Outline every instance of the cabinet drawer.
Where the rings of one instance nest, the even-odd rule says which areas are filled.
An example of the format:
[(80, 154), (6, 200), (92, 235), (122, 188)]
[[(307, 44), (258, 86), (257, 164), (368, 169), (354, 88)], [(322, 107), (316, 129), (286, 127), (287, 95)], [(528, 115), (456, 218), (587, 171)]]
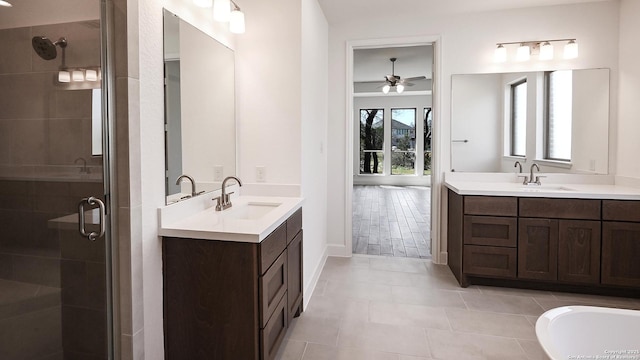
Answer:
[(539, 217), (548, 218), (571, 219), (600, 220), (601, 200), (577, 199), (560, 199), (538, 198), (519, 198), (519, 217)]
[(604, 220), (621, 221), (640, 222), (640, 201), (609, 200), (603, 200), (603, 211), (602, 215)]
[(283, 252), (265, 274), (260, 279), (259, 285), (260, 287), (260, 326), (261, 328), (265, 326), (279, 304), (278, 303), (283, 295), (287, 290), (288, 275), (287, 264), (288, 266), (287, 256), (287, 252)]
[(516, 278), (517, 248), (480, 246), (470, 245), (464, 245), (464, 252), (463, 267), (465, 275), (481, 275), (508, 278)]
[(286, 239), (286, 222), (282, 224), (260, 243), (260, 274), (264, 274), (283, 251), (286, 247), (287, 242)]
[(291, 242), (302, 228), (302, 208), (298, 210), (288, 218), (286, 222), (287, 244)]
[(271, 360), (275, 359), (276, 355), (288, 328), (287, 307), (287, 296), (285, 295), (277, 305), (277, 306), (273, 315), (265, 327), (260, 330), (261, 360)]
[(513, 197), (503, 197), (481, 196), (464, 196), (464, 214), (473, 215), (513, 216), (517, 216), (517, 198)]
[(517, 244), (517, 218), (505, 217), (471, 216), (464, 216), (464, 244), (481, 245), (515, 247)]

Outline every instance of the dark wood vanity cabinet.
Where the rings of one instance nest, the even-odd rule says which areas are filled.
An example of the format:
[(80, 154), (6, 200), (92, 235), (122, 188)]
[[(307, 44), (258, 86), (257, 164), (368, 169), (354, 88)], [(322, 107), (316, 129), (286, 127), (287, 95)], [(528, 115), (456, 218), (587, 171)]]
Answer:
[(302, 287), (302, 213), (300, 208), (260, 243), (175, 238), (163, 237), (164, 320), (165, 354), (166, 359), (244, 359), (267, 360), (274, 359), (292, 318), (301, 313), (303, 296)]
[(640, 201), (624, 201), (604, 200), (603, 205), (602, 254), (602, 284), (640, 287), (640, 263), (639, 259), (640, 249)]
[(591, 289), (612, 288), (625, 288), (632, 291), (640, 287), (640, 263), (637, 259), (640, 252), (640, 201), (623, 201), (584, 199), (561, 199), (522, 197), (474, 196), (461, 196), (450, 190), (448, 196), (448, 255), (449, 267), (463, 287), (485, 278), (512, 284), (551, 283), (562, 286), (587, 286)]

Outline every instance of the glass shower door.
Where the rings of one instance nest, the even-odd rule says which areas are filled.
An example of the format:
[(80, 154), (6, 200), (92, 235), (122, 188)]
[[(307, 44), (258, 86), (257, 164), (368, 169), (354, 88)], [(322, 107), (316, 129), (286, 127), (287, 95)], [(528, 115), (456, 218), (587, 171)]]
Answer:
[(103, 126), (101, 9), (99, 1), (71, 1), (41, 2), (8, 0), (14, 7), (0, 7), (0, 47), (6, 50), (0, 51), (0, 360), (48, 359), (105, 359), (109, 358), (111, 309), (110, 302), (110, 237), (101, 232), (108, 227), (108, 191), (104, 179), (107, 172), (102, 140)]

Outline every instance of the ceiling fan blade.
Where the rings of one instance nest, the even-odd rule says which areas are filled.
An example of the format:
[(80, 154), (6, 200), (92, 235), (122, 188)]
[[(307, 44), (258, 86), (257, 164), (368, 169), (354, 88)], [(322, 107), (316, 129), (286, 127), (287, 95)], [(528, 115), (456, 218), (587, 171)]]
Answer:
[(412, 81), (423, 80), (427, 78), (424, 76), (419, 76), (417, 77), (412, 77), (403, 79), (403, 81)]

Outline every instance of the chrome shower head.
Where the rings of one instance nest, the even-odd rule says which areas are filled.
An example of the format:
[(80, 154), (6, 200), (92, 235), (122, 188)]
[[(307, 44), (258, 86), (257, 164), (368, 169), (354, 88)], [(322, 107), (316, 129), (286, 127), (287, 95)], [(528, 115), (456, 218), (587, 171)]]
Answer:
[(66, 38), (63, 37), (58, 40), (53, 42), (45, 36), (36, 36), (32, 38), (32, 46), (35, 51), (42, 59), (47, 60), (51, 60), (57, 58), (57, 50), (56, 46), (59, 46), (64, 49), (67, 45)]

